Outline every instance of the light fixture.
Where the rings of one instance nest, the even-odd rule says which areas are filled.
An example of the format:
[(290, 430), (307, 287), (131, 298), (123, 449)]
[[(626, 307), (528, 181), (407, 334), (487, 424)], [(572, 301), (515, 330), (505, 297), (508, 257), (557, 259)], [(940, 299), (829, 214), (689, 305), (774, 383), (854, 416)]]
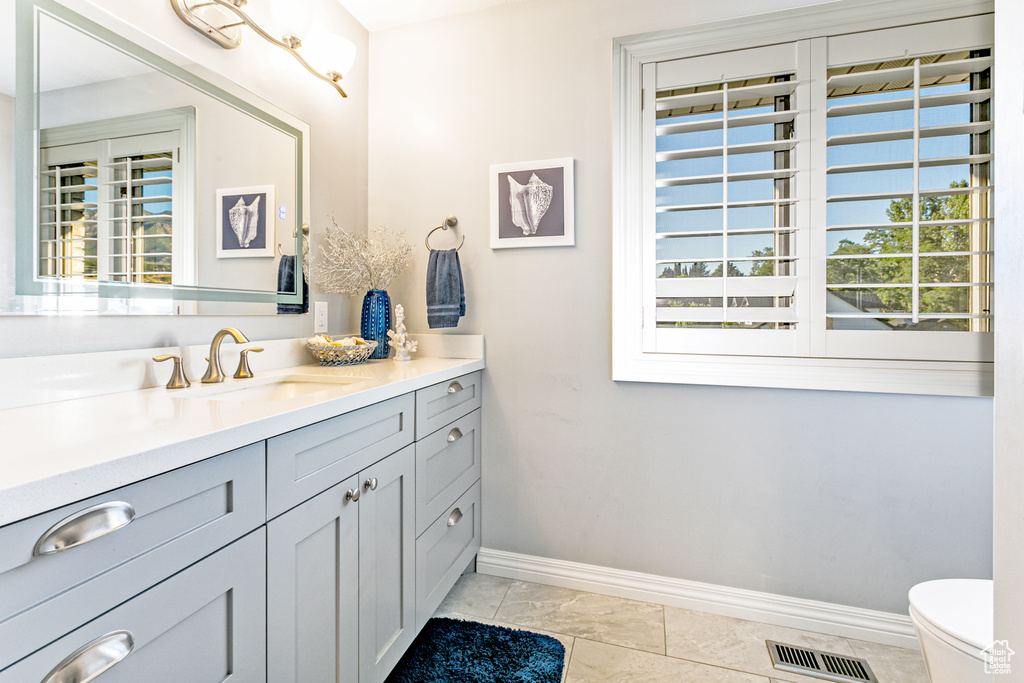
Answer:
[(280, 40), (273, 37), (251, 19), (242, 9), (247, 4), (247, 0), (170, 0), (172, 7), (183, 22), (225, 49), (234, 49), (240, 45), (242, 37), (242, 26), (247, 26), (267, 41), (289, 52), (305, 69), (318, 78), (332, 85), (344, 97), (348, 97), (339, 82), (354, 60), (355, 49), (351, 41), (332, 35), (331, 40), (338, 43), (335, 69), (320, 73), (298, 52), (303, 42), (294, 35), (284, 35)]

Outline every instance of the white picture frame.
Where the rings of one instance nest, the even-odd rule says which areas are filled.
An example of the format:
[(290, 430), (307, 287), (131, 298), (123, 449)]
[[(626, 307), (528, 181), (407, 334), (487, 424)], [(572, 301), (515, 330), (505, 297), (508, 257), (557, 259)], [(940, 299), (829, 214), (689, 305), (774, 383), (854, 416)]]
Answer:
[(531, 247), (575, 246), (574, 205), (574, 159), (570, 157), (537, 161), (497, 164), (490, 165), (491, 219), (491, 249)]
[(216, 240), (217, 258), (243, 258), (274, 257), (276, 219), (275, 188), (272, 184), (237, 188), (216, 189)]

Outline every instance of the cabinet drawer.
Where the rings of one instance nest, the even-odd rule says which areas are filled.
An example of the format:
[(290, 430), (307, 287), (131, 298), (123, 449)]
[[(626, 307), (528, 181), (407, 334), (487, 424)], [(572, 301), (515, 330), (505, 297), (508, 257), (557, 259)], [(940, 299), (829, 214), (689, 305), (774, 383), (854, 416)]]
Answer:
[(479, 371), (427, 387), (416, 392), (416, 436), (420, 439), (481, 406), (481, 385), (482, 373)]
[(416, 530), (417, 536), (425, 530), (475, 481), (481, 477), (480, 453), (481, 449), (481, 413), (479, 409), (420, 440), (416, 445)]
[(481, 486), (479, 480), (416, 541), (416, 623), (418, 632), (432, 615), (456, 582), (463, 571), (480, 548), (480, 510)]
[[(265, 514), (264, 443), (259, 443), (0, 528), (0, 664), (0, 669), (86, 622), (261, 525)], [(76, 537), (84, 542), (51, 553), (35, 554), (36, 545), (42, 538), (64, 538), (70, 544)], [(130, 519), (129, 523), (106, 533), (102, 531)], [(135, 517), (120, 515), (130, 505)]]
[(325, 490), (412, 442), (414, 429), (413, 412), (415, 408), (413, 394), (406, 394), (269, 439), (267, 443), (267, 519), (272, 518)]
[[(101, 674), (102, 683), (180, 683), (184, 681), (266, 681), (265, 530), (260, 529), (83, 626), (39, 651), (0, 672), (0, 683), (32, 683), (43, 680), (61, 663), (86, 645), (111, 634), (128, 633), (121, 636), (122, 651), (110, 646), (103, 655), (97, 647), (81, 654), (78, 663), (111, 661), (128, 649), (127, 655)], [(67, 680), (93, 680), (80, 671), (79, 677)]]

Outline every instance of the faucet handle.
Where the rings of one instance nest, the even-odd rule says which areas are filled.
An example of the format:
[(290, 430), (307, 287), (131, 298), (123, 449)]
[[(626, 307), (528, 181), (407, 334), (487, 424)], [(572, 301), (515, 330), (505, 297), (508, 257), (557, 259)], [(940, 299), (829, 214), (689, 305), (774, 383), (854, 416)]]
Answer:
[(154, 361), (159, 362), (170, 360), (174, 360), (174, 367), (170, 378), (166, 386), (168, 390), (189, 388), (191, 383), (183, 371), (181, 357), (174, 355), (163, 355), (152, 358)]
[(251, 352), (256, 353), (264, 351), (263, 347), (249, 347), (241, 350), (238, 368), (236, 370), (233, 377), (237, 379), (251, 378), (254, 376), (249, 366), (248, 361), (247, 354)]

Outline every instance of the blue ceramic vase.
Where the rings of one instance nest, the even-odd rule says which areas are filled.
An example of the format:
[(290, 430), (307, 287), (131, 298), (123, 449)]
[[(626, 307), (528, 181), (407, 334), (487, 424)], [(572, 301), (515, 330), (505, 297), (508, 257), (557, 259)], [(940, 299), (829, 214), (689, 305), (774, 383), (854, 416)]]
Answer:
[(391, 302), (388, 293), (383, 290), (369, 290), (364, 297), (361, 315), (361, 335), (363, 339), (375, 341), (379, 344), (369, 358), (382, 359), (389, 357), (390, 349), (388, 342), (387, 332), (391, 325)]

